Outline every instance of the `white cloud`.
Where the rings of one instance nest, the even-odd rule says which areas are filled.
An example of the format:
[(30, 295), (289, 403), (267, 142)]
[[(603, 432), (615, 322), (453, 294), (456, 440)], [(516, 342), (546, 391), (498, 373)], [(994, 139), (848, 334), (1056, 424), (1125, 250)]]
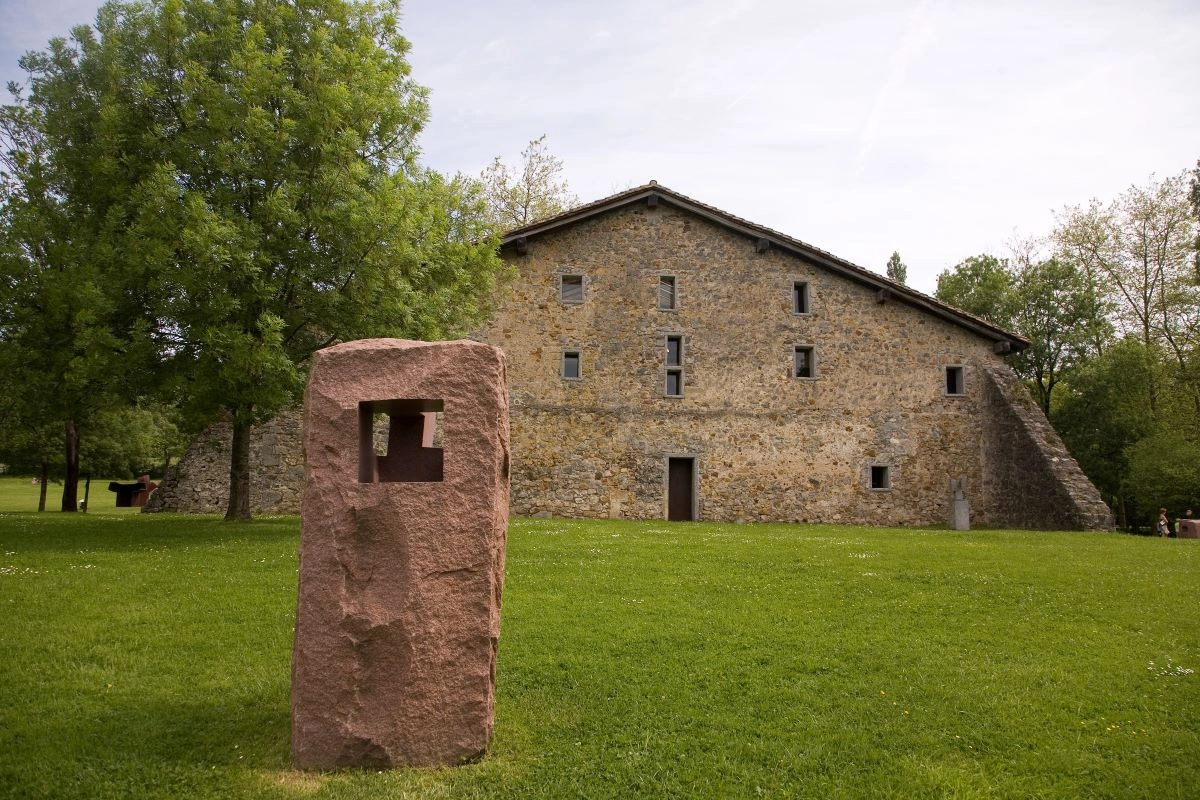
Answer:
[[(976, 252), (1002, 249), (1014, 230), (1026, 235), (1048, 231), (1054, 208), (1116, 194), (1152, 173), (1175, 174), (1199, 158), (1200, 105), (1194, 99), (1200, 71), (1193, 44), (1200, 39), (1200, 5), (1174, 0), (1146, 0), (1136, 5), (1119, 0), (915, 0), (905, 5), (888, 0), (579, 0), (545, 1), (408, 0), (403, 9), (415, 79), (431, 88), (431, 121), (421, 139), (427, 163), (439, 170), (477, 174), (497, 153), (512, 161), (529, 140), (545, 133), (580, 198), (589, 201), (652, 178), (700, 200), (802, 239), (869, 268), (881, 270), (892, 250), (900, 250), (916, 288), (932, 290), (937, 272)], [(90, 0), (0, 0), (0, 53), (5, 80), (18, 76), (16, 56), (95, 14)]]

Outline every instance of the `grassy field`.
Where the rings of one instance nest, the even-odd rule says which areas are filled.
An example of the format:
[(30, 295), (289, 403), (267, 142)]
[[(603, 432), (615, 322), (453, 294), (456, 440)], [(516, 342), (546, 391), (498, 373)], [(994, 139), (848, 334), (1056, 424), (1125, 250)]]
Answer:
[[(36, 512), (38, 507), (40, 488), (30, 477), (1, 476), (0, 481), (0, 512), (8, 511), (19, 512), (23, 511)], [(107, 489), (110, 479), (92, 478), (88, 500), (92, 512), (108, 514), (134, 514), (140, 511), (135, 508), (123, 508), (119, 509), (115, 507), (115, 494)], [(50, 481), (47, 487), (46, 505), (47, 513), (58, 512), (61, 507), (63, 484)], [(84, 498), (84, 481), (80, 480), (78, 489), (77, 500), (82, 502)], [(120, 479), (121, 483), (132, 483), (133, 479)]]
[(1200, 786), (1200, 542), (1101, 534), (887, 530), (818, 526), (516, 521), (511, 524), (494, 743), (486, 759), (458, 769), (300, 774), (289, 770), (289, 666), (295, 595), (298, 525), (294, 517), (233, 526), (208, 517), (0, 513), (0, 797), (127, 798), (612, 798), (724, 797), (1194, 798)]

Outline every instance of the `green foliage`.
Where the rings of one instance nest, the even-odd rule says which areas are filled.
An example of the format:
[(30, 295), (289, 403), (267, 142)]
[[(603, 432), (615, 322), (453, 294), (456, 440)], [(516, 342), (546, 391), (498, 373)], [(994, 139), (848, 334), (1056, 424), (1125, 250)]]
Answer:
[[(39, 376), (33, 375), (35, 383), (26, 385), (25, 379), (35, 372), (26, 355), (6, 337), (0, 340), (0, 461), (8, 465), (10, 471), (36, 475), (41, 473), (43, 465), (59, 465), (63, 457), (61, 420), (43, 412), (38, 406), (39, 398), (36, 392), (40, 385)], [(11, 336), (11, 327), (6, 327), (6, 335)], [(6, 312), (5, 319), (12, 319), (12, 315)]]
[[(33, 342), (60, 360), (40, 367), (63, 381), (43, 394), (111, 406), (106, 391), (126, 397), (145, 383), (162, 387), (159, 365), (170, 368), (166, 395), (180, 400), (194, 422), (227, 412), (238, 435), (299, 399), (310, 353), (335, 341), (377, 336), (433, 339), (463, 334), (483, 319), (502, 267), (496, 251), (497, 237), (478, 182), (441, 176), (418, 163), (416, 139), (427, 117), (427, 91), (412, 80), (396, 1), (309, 0), (293, 3), (234, 0), (163, 0), (159, 2), (110, 2), (100, 10), (94, 29), (83, 27), (23, 61), (32, 76), (30, 96), (6, 108), (13, 213), (7, 227), (21, 246), (8, 255), (17, 296), (7, 304), (24, 347)], [(231, 511), (248, 490), (247, 473), (238, 471), (236, 446)]]
[[(1195, 268), (1200, 231), (1195, 175), (1184, 174), (1131, 187), (1108, 205), (1094, 200), (1086, 208), (1069, 207), (1061, 213), (1051, 239), (1057, 254), (1083, 272), (1096, 305), (1109, 325), (1125, 336), (1119, 347), (1095, 346), (1089, 363), (1073, 377), (1069, 400), (1053, 420), (1091, 478), (1110, 495), (1131, 523), (1148, 525), (1162, 504), (1177, 514), (1176, 502), (1194, 502), (1196, 486), (1188, 467), (1177, 463), (1189, 457), (1200, 438), (1200, 277)], [(1103, 331), (1094, 338), (1103, 345)]]
[(33, 475), (39, 474), (43, 465), (53, 469), (56, 477), (61, 475), (61, 466), (63, 457), (61, 425), (53, 423), (43, 423), (34, 418), (18, 416), (14, 414), (1, 414), (0, 419), (0, 461), (8, 466), (10, 471)]
[(907, 272), (907, 266), (902, 262), (899, 252), (894, 250), (886, 265), (886, 273), (888, 278), (901, 284), (906, 284)]
[(1192, 211), (1192, 216), (1198, 227), (1193, 246), (1195, 252), (1193, 261), (1195, 269), (1195, 280), (1200, 282), (1200, 159), (1198, 159), (1197, 166), (1191, 173), (1189, 184), (1189, 200)]
[[(97, 410), (83, 423), (79, 457), (79, 473), (81, 477), (104, 476), (108, 479), (128, 480), (144, 473), (161, 476), (168, 461), (180, 457), (188, 445), (188, 438), (176, 424), (178, 414), (172, 409), (147, 404), (142, 406), (122, 406)], [(0, 414), (0, 462), (6, 464), (10, 473), (39, 476), (45, 466), (49, 479), (62, 483), (65, 468), (61, 425), (37, 422), (36, 417), (31, 428), (25, 420)]]
[(1189, 202), (1186, 173), (1161, 180), (1151, 177), (1146, 186), (1132, 186), (1107, 206), (1094, 199), (1088, 207), (1067, 207), (1060, 213), (1051, 239), (1061, 259), (1077, 265), (1086, 275), (1096, 295), (1123, 333), (1138, 334), (1146, 344), (1171, 337), (1176, 331), (1176, 314), (1180, 309), (1168, 296), (1195, 282), (1193, 264), (1197, 229)]
[(1051, 259), (1026, 265), (1016, 274), (1012, 294), (1014, 310), (1012, 317), (1015, 328), (1032, 343), (1013, 360), (1015, 369), (1033, 385), (1044, 413), (1051, 416), (1053, 390), (1059, 382), (1093, 353), (1093, 345), (1096, 340), (1107, 338), (1107, 325), (1095, 316), (1095, 306), (1085, 277), (1072, 263)]
[(1007, 261), (988, 254), (980, 254), (966, 259), (938, 276), (935, 297), (941, 301), (1001, 327), (1012, 328), (1017, 306), (1013, 290), (1014, 278)]
[(81, 469), (84, 474), (110, 476), (116, 478), (132, 478), (144, 473), (153, 473), (159, 477), (167, 460), (181, 456), (188, 443), (175, 422), (177, 415), (173, 410), (157, 406), (122, 406), (97, 415), (87, 429), (81, 443)]
[[(145, 373), (145, 331), (143, 307), (131, 277), (117, 266), (130, 246), (122, 215), (110, 207), (122, 188), (111, 186), (93, 170), (105, 131), (92, 124), (102, 111), (94, 88), (106, 77), (102, 64), (81, 62), (81, 54), (96, 47), (89, 29), (80, 28), (72, 45), (55, 39), (46, 53), (28, 55), (21, 64), (35, 76), (31, 97), (0, 108), (0, 336), (0, 404), (24, 440), (6, 443), (20, 452), (18, 460), (56, 461), (65, 465), (62, 508), (74, 509), (79, 453), (69, 432), (87, 426), (94, 416), (113, 407), (138, 386)], [(51, 460), (42, 444), (55, 430), (61, 453)]]
[(148, 447), (152, 457), (150, 462), (155, 466), (150, 472), (159, 476), (164, 476), (171, 463), (180, 459), (194, 439), (197, 432), (187, 427), (183, 415), (177, 408), (163, 404), (145, 404), (139, 409), (146, 415), (145, 422), (148, 432)]
[(1194, 502), (1196, 487), (1189, 467), (1171, 466), (1190, 457), (1200, 436), (1200, 273), (1195, 268), (1200, 236), (1200, 170), (1130, 188), (1114, 201), (1064, 209), (1049, 239), (1050, 258), (1038, 258), (1036, 240), (1017, 256), (1015, 265), (989, 255), (970, 258), (939, 276), (937, 298), (1020, 333), (1032, 341), (1030, 347), (1013, 358), (1013, 365), (1036, 393), (1041, 406), (1087, 474), (1113, 506), (1123, 524), (1148, 525), (1162, 503)]
[(1057, 430), (1083, 470), (1115, 509), (1119, 522), (1148, 522), (1149, 505), (1139, 513), (1135, 504), (1125, 498), (1125, 476), (1128, 472), (1127, 449), (1154, 430), (1154, 423), (1145, 392), (1139, 388), (1149, 384), (1158, 366), (1158, 358), (1135, 337), (1126, 337), (1110, 346), (1101, 358), (1094, 358), (1081, 365), (1067, 379), (1064, 390), (1055, 395), (1055, 406), (1051, 417)]
[(230, 528), (209, 517), (0, 515), (0, 580), (4, 584), (6, 657), (0, 660), (0, 795), (71, 798), (680, 797), (1120, 797), (1181, 797), (1200, 782), (1200, 622), (1185, 610), (1200, 604), (1200, 549), (1196, 542), (1104, 534), (873, 530), (853, 527), (530, 520), (510, 524), (493, 744), (480, 762), (449, 769), (299, 773), (290, 770), (288, 689), (296, 591), (297, 527), (294, 517)]
[(1021, 260), (1018, 266), (987, 253), (967, 259), (939, 275), (936, 298), (1000, 326), (1015, 330), (1030, 340), (1031, 344), (1013, 360), (1013, 367), (1034, 389), (1044, 413), (1050, 416), (1054, 387), (1090, 354), (1097, 336), (1107, 336), (1107, 327), (1098, 317), (1086, 277), (1070, 262), (1053, 259), (1042, 261)]
[(110, 32), (138, 37), (139, 94), (131, 98), (123, 113), (151, 118), (153, 166), (139, 210), (151, 240), (163, 247), (170, 287), (164, 314), (176, 324), (189, 398), (202, 409), (225, 408), (237, 422), (261, 422), (298, 397), (310, 352), (334, 341), (382, 335), (434, 338), (461, 333), (481, 319), (498, 270), (494, 235), (486, 221), (478, 188), (462, 179), (448, 180), (417, 165), (415, 140), (427, 115), (426, 91), (411, 81), (396, 9), (388, 4), (315, 0), (303, 3), (169, 3)]
[(1147, 521), (1158, 507), (1166, 507), (1172, 518), (1189, 508), (1200, 508), (1200, 442), (1187, 438), (1187, 434), (1176, 431), (1159, 431), (1132, 444), (1126, 452), (1129, 466), (1124, 487), (1129, 495), (1136, 499), (1143, 518)]
[(493, 219), (504, 229), (515, 229), (558, 214), (578, 204), (578, 198), (570, 192), (567, 182), (562, 176), (563, 162), (546, 149), (544, 134), (530, 142), (522, 154), (522, 163), (519, 169), (504, 164), (498, 155), (481, 174), (484, 195)]

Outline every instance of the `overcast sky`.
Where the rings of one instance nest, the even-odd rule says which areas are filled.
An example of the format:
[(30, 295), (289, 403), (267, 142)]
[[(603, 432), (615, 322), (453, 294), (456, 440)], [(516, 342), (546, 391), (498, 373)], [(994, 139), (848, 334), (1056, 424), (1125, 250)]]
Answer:
[[(403, 7), (414, 77), (431, 89), (432, 118), (421, 138), (427, 166), (476, 175), (498, 154), (513, 164), (528, 141), (545, 133), (550, 150), (563, 160), (570, 187), (585, 203), (653, 179), (672, 189), (880, 272), (895, 249), (909, 267), (909, 285), (931, 293), (938, 273), (973, 253), (1004, 253), (1011, 237), (1048, 233), (1056, 210), (1097, 197), (1109, 201), (1130, 185), (1193, 167), (1200, 155), (1200, 3), (1195, 0), (915, 0), (654, 0), (412, 0)], [(0, 0), (0, 78), (20, 79), (16, 57), (95, 15), (96, 0)]]

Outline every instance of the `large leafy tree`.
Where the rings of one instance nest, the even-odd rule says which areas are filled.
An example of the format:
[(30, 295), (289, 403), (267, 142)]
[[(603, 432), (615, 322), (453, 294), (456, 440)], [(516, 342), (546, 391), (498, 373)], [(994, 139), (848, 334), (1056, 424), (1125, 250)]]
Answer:
[(1009, 260), (986, 254), (971, 257), (939, 275), (936, 293), (938, 299), (999, 325), (1013, 329), (1030, 339), (1031, 345), (1014, 360), (1014, 369), (1030, 384), (1045, 415), (1051, 416), (1053, 391), (1060, 381), (1094, 352), (1093, 343), (1108, 336), (1108, 326), (1096, 314), (1096, 308), (1086, 275), (1070, 261), (1054, 259), (1038, 260), (1033, 255), (1033, 242), (1023, 247)]
[(1072, 372), (1062, 391), (1055, 395), (1054, 426), (1084, 471), (1112, 506), (1123, 527), (1134, 521), (1148, 521), (1148, 513), (1156, 498), (1143, 498), (1140, 513), (1134, 496), (1130, 494), (1128, 450), (1155, 430), (1146, 393), (1130, 388), (1145, 385), (1159, 368), (1157, 356), (1135, 336), (1126, 336), (1105, 349), (1103, 356), (1091, 358)]
[(1072, 263), (1052, 259), (1025, 264), (1015, 276), (1013, 288), (1013, 325), (1020, 333), (1030, 339), (1030, 347), (1018, 354), (1015, 365), (1017, 371), (1032, 385), (1040, 405), (1047, 417), (1051, 417), (1053, 391), (1059, 382), (1093, 353), (1092, 344), (1107, 337), (1106, 331), (1096, 332), (1096, 326), (1107, 330), (1107, 324), (1094, 316), (1094, 307), (1085, 276)]
[[(1087, 207), (1068, 207), (1060, 213), (1052, 236), (1057, 252), (1084, 270), (1101, 304), (1106, 303), (1120, 332), (1137, 336), (1146, 348), (1164, 347), (1176, 364), (1174, 382), (1191, 396), (1196, 410), (1200, 414), (1200, 381), (1193, 379), (1200, 342), (1200, 292), (1194, 268), (1197, 228), (1189, 198), (1188, 173), (1160, 180), (1152, 177), (1146, 186), (1133, 186), (1108, 205), (1093, 200)], [(1165, 387), (1155, 379), (1145, 387), (1150, 408), (1157, 416), (1160, 396)]]
[(1019, 242), (1010, 261), (985, 255), (969, 258), (939, 276), (937, 298), (1028, 336), (1032, 345), (1014, 359), (1014, 366), (1038, 397), (1040, 404), (1089, 476), (1113, 504), (1122, 520), (1145, 525), (1161, 505), (1193, 503), (1200, 488), (1192, 465), (1200, 438), (1200, 273), (1196, 268), (1200, 235), (1200, 168), (1195, 171), (1129, 188), (1114, 201), (1064, 209), (1048, 239)]
[(1172, 508), (1200, 492), (1195, 472), (1190, 466), (1200, 442), (1200, 279), (1196, 267), (1200, 215), (1197, 211), (1196, 174), (1185, 173), (1163, 179), (1152, 178), (1143, 186), (1132, 186), (1111, 203), (1091, 202), (1087, 207), (1070, 207), (1060, 213), (1052, 238), (1058, 256), (1078, 264), (1092, 280), (1097, 303), (1123, 337), (1118, 349), (1103, 351), (1073, 379), (1057, 424), (1063, 425), (1064, 437), (1081, 453), (1105, 452), (1106, 458), (1088, 468), (1142, 522), (1148, 521), (1161, 504)]
[(121, 395), (142, 384), (148, 354), (144, 294), (136, 286), (136, 243), (121, 208), (128, 183), (111, 179), (115, 170), (131, 170), (131, 165), (117, 165), (108, 154), (102, 87), (111, 77), (108, 64), (83, 57), (96, 43), (84, 27), (73, 44), (57, 38), (46, 52), (26, 56), (21, 62), (33, 77), (31, 95), (25, 99), (14, 85), (14, 104), (0, 108), (0, 362), (4, 373), (2, 402), (23, 432), (38, 431), (35, 450), (42, 451), (47, 430), (58, 429), (64, 472), (62, 510), (76, 511), (81, 437), (93, 418), (119, 404)]
[(93, 30), (76, 28), (73, 48), (60, 44), (68, 70), (46, 61), (32, 61), (33, 90), (24, 107), (37, 112), (48, 130), (80, 95), (97, 98), (88, 121), (92, 151), (70, 139), (50, 149), (71, 171), (88, 172), (110, 187), (103, 211), (125, 232), (110, 268), (124, 270), (123, 285), (141, 301), (144, 340), (172, 371), (176, 391), (196, 419), (224, 412), (234, 426), (227, 519), (249, 518), (249, 431), (298, 397), (310, 353), (337, 340), (380, 335), (437, 338), (464, 331), (480, 320), (500, 269), (494, 228), (476, 182), (441, 176), (419, 165), (416, 138), (427, 117), (426, 91), (411, 80), (397, 2), (366, 0), (156, 0), (105, 5)]

